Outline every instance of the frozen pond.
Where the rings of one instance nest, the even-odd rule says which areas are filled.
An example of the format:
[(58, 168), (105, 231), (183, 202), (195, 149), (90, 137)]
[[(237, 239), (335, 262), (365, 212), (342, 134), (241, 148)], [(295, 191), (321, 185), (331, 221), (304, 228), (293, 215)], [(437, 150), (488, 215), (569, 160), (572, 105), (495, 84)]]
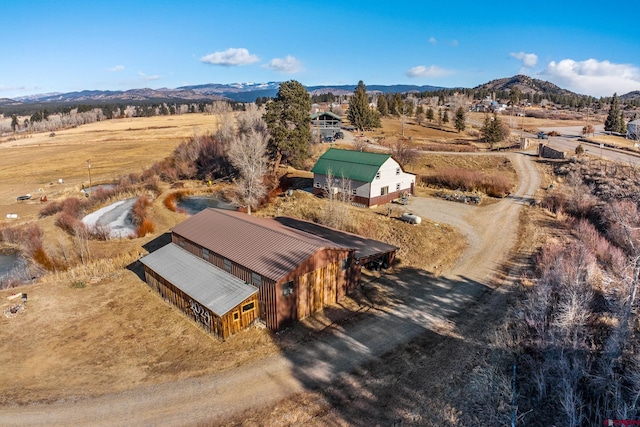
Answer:
[(131, 208), (135, 203), (136, 197), (116, 202), (86, 216), (81, 221), (90, 228), (97, 226), (107, 227), (110, 231), (109, 238), (127, 238), (136, 236), (136, 228), (132, 221), (131, 214)]
[(186, 212), (189, 216), (194, 215), (207, 208), (217, 208), (229, 210), (237, 210), (236, 206), (229, 202), (221, 199), (208, 196), (189, 196), (183, 198), (176, 202), (177, 208), (180, 210)]
[(19, 257), (17, 253), (10, 254), (6, 254), (0, 253), (0, 281), (11, 274), (12, 272), (20, 269), (25, 267), (25, 260)]

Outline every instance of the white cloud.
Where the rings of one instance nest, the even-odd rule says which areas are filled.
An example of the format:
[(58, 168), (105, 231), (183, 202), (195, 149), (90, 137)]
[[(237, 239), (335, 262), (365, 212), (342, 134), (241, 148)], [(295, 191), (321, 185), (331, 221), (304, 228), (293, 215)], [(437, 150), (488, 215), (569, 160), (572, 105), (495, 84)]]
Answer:
[(562, 87), (581, 94), (585, 94), (598, 97), (603, 96), (610, 96), (614, 93), (623, 94), (636, 90), (640, 90), (640, 69), (636, 66), (629, 64), (616, 64), (607, 60), (601, 61), (590, 59), (583, 61), (575, 61), (571, 59), (564, 59), (558, 62), (551, 61), (539, 75)]
[(432, 37), (429, 38), (429, 43), (433, 45), (435, 45), (437, 43), (436, 38), (432, 36)]
[(428, 67), (421, 65), (410, 69), (405, 72), (406, 76), (411, 78), (434, 77), (438, 77), (446, 75), (451, 74), (451, 71), (432, 65)]
[(273, 59), (264, 67), (269, 68), (279, 73), (296, 73), (303, 70), (302, 65), (300, 61), (291, 55), (288, 55), (284, 58), (275, 58)]
[(125, 70), (125, 67), (122, 65), (117, 65), (113, 67), (106, 69), (109, 71), (116, 72)]
[(162, 77), (158, 75), (147, 75), (141, 72), (138, 72), (138, 74), (143, 80), (148, 81), (152, 81), (161, 79)]
[(526, 53), (522, 51), (515, 53), (511, 51), (510, 56), (514, 58), (522, 61), (522, 67), (533, 68), (537, 65), (538, 61), (538, 56), (533, 53)]
[(248, 65), (259, 61), (259, 59), (256, 55), (250, 54), (248, 50), (244, 48), (230, 48), (222, 52), (216, 52), (208, 54), (200, 58), (200, 61), (208, 64), (224, 66), (231, 66)]

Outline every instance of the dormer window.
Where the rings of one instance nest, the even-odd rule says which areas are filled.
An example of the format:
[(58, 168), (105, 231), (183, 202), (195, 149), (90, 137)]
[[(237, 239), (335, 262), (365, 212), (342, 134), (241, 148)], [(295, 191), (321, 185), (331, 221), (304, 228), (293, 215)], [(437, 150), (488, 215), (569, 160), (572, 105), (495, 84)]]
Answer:
[(379, 170), (376, 174), (376, 179), (380, 179), (380, 172)]

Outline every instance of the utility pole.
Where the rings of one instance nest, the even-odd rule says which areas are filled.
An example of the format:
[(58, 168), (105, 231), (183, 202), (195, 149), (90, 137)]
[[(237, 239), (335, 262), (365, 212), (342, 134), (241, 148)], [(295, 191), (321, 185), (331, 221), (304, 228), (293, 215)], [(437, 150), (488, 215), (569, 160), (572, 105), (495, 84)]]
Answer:
[(91, 197), (92, 192), (92, 188), (91, 171), (91, 165), (90, 160), (88, 160), (86, 161), (87, 165), (89, 178), (89, 194)]
[(402, 137), (404, 138), (405, 135), (404, 130), (404, 124), (405, 108), (406, 106), (403, 102), (402, 111)]

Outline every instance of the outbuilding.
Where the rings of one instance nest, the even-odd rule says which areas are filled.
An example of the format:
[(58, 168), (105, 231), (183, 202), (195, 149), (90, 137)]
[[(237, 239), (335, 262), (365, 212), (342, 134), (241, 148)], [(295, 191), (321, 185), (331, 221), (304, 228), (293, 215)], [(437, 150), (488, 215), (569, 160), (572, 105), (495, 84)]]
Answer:
[[(416, 178), (414, 174), (405, 172), (399, 163), (389, 153), (376, 153), (330, 148), (318, 160), (311, 170), (314, 174), (314, 194), (321, 195), (331, 192), (350, 191), (350, 197), (354, 204), (369, 207), (384, 204), (407, 194), (414, 195)], [(344, 189), (342, 185), (334, 186), (344, 179), (349, 181), (348, 189)]]
[(397, 247), (302, 220), (287, 217), (261, 218), (238, 212), (208, 208), (172, 228), (172, 243), (142, 259), (147, 283), (164, 297), (210, 331), (224, 338), (247, 326), (258, 317), (263, 320), (268, 328), (277, 331), (322, 309), (326, 306), (337, 302), (353, 290), (359, 282), (362, 266), (385, 268), (393, 263)]

